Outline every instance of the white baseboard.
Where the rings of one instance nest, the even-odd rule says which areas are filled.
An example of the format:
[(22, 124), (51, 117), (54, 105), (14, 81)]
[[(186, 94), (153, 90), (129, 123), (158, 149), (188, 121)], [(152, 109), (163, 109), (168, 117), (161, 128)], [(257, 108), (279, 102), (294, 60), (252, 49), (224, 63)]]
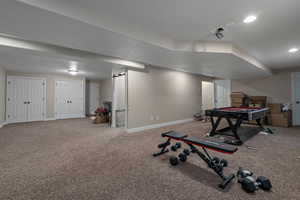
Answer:
[(138, 132), (151, 129), (159, 128), (167, 126), (179, 124), (193, 121), (194, 119), (192, 118), (188, 118), (190, 119), (185, 119), (181, 120), (173, 121), (157, 124), (147, 125), (149, 126), (139, 127), (135, 128), (127, 129), (127, 133), (131, 133)]
[(8, 125), (8, 123), (4, 121), (5, 122), (0, 123), (0, 128), (3, 128), (7, 123)]
[(56, 118), (45, 118), (44, 121), (51, 121), (56, 120)]

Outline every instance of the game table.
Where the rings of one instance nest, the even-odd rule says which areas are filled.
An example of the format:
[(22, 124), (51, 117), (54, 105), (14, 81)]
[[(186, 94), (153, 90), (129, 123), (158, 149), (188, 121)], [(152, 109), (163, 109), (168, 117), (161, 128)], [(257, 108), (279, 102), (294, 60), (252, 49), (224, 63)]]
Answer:
[[(242, 145), (243, 143), (241, 136), (245, 134), (249, 134), (253, 135), (258, 133), (264, 129), (264, 128), (261, 122), (267, 114), (269, 110), (269, 108), (245, 107), (224, 107), (222, 108), (218, 108), (206, 110), (205, 113), (206, 116), (210, 117), (212, 126), (209, 136), (222, 135), (230, 136), (234, 137), (234, 140), (227, 140), (223, 142), (235, 145)], [(251, 126), (247, 126), (243, 127), (241, 126), (243, 122), (248, 121), (256, 120), (256, 127)], [(219, 130), (217, 130), (219, 126), (222, 119), (226, 119), (228, 126)], [(215, 122), (215, 117), (217, 119)]]

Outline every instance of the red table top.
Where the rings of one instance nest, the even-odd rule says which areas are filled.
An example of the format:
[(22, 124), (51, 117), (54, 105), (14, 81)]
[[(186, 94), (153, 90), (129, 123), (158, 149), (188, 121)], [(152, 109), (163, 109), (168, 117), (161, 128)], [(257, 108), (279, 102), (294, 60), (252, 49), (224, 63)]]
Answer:
[(244, 106), (246, 107), (231, 107), (219, 108), (219, 110), (224, 111), (244, 111), (255, 110), (259, 110), (263, 108), (253, 107), (248, 107)]

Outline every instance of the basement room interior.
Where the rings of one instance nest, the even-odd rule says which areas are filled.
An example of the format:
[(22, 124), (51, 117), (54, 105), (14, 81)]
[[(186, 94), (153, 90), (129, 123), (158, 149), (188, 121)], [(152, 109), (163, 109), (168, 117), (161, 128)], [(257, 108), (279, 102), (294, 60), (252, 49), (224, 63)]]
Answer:
[(196, 200), (200, 199), (215, 200), (250, 200), (254, 199), (275, 200), (300, 200), (300, 36), (299, 18), (300, 0), (263, 0), (241, 1), (193, 0), (187, 1), (173, 0), (153, 1), (139, 0), (76, 0), (1, 0), (0, 8), (0, 200), (150, 200)]

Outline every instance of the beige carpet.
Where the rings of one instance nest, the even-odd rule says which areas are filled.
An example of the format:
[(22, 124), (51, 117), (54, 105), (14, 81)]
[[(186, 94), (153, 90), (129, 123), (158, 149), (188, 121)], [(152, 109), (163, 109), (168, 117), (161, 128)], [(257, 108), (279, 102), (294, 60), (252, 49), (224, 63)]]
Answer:
[[(245, 193), (236, 182), (227, 190), (223, 191), (218, 189), (217, 185), (220, 180), (196, 155), (190, 156), (187, 162), (176, 167), (169, 166), (167, 154), (154, 159), (151, 154), (157, 150), (156, 145), (163, 141), (159, 134), (164, 131), (175, 130), (198, 137), (202, 137), (210, 130), (210, 125), (196, 122), (137, 133), (127, 134), (118, 129), (110, 129), (102, 125), (91, 124), (89, 120), (75, 119), (12, 125), (0, 129), (0, 199), (50, 200), (115, 200), (144, 200), (207, 199), (230, 200), (245, 199), (295, 200), (300, 198), (300, 128), (283, 129), (285, 128), (276, 128), (274, 135), (257, 135), (240, 148), (234, 155), (226, 155), (218, 153), (212, 153), (229, 161), (229, 166), (224, 172), (229, 173), (235, 172), (241, 166), (252, 170), (255, 174), (270, 177), (274, 189), (270, 192), (258, 191), (254, 195)], [(246, 145), (257, 148), (257, 150), (246, 149)], [(169, 153), (175, 155), (179, 153)]]

